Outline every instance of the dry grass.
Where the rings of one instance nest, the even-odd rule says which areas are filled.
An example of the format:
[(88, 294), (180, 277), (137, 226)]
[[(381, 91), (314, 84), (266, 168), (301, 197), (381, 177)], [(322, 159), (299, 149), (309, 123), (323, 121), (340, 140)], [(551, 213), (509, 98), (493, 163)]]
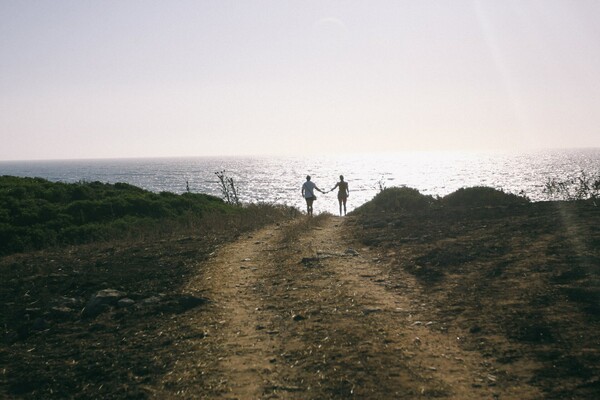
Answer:
[(89, 247), (122, 244), (133, 246), (141, 243), (185, 237), (199, 237), (210, 238), (226, 236), (234, 237), (242, 233), (258, 229), (269, 224), (282, 222), (294, 219), (301, 215), (298, 209), (292, 207), (262, 203), (246, 205), (230, 213), (222, 213), (216, 212), (199, 215), (191, 212), (176, 219), (166, 219), (159, 221), (152, 220), (138, 221), (134, 224), (121, 229), (115, 228), (114, 234), (103, 240), (88, 244)]
[(282, 229), (282, 233), (281, 242), (284, 245), (289, 245), (296, 241), (303, 233), (316, 227), (323, 225), (332, 215), (328, 213), (322, 213), (316, 216), (300, 218), (290, 224), (285, 225)]

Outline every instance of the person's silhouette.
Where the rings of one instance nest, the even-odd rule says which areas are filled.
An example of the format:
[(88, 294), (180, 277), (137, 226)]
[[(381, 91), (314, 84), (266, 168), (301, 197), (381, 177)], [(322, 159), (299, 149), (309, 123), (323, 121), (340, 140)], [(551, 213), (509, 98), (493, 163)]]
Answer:
[(349, 190), (348, 183), (344, 179), (343, 175), (340, 175), (340, 181), (336, 183), (336, 185), (329, 191), (333, 191), (336, 188), (338, 188), (338, 197), (339, 207), (340, 217), (342, 214), (342, 206), (343, 208), (344, 215), (346, 215), (346, 203), (349, 196)]
[(311, 216), (313, 215), (313, 203), (316, 198), (314, 194), (314, 189), (322, 193), (324, 192), (317, 187), (315, 183), (311, 181), (311, 178), (308, 174), (304, 183), (302, 187), (302, 194), (306, 201), (307, 207), (307, 214)]

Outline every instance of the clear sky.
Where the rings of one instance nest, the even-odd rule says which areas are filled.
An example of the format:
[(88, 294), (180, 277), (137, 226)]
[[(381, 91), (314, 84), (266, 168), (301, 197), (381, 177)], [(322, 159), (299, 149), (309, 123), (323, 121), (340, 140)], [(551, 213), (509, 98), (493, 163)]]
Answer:
[(126, 157), (330, 153), (429, 150), (518, 149), (558, 147), (600, 147), (600, 0), (429, 0), (351, 1), (302, 0), (128, 1), (0, 0), (0, 160)]

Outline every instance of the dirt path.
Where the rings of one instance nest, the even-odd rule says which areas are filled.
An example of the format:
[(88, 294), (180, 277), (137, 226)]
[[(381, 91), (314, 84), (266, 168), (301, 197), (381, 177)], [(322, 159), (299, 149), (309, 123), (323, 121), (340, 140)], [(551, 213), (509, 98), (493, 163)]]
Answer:
[(248, 399), (271, 398), (389, 398), (520, 399), (540, 398), (540, 393), (520, 380), (512, 378), (510, 372), (498, 369), (492, 360), (475, 351), (465, 351), (460, 345), (462, 333), (428, 318), (432, 307), (420, 291), (417, 282), (408, 274), (390, 277), (390, 269), (381, 254), (355, 244), (342, 218), (321, 218), (317, 225), (298, 220), (287, 226), (268, 227), (221, 248), (208, 263), (205, 275), (189, 283), (189, 290), (195, 292), (204, 290), (212, 301), (210, 309), (191, 316), (188, 328), (197, 332), (185, 345), (184, 356), (164, 379), (160, 390), (153, 392), (159, 397)]

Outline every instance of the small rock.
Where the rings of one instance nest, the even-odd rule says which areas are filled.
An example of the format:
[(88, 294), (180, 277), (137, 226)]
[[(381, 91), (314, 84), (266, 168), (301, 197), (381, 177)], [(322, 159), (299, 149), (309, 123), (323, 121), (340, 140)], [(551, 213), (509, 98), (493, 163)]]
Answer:
[(382, 312), (383, 310), (380, 308), (376, 307), (372, 307), (370, 308), (366, 308), (362, 310), (363, 314), (366, 315), (374, 313)]
[[(113, 300), (114, 299), (118, 299), (126, 296), (126, 294), (118, 290), (114, 289), (104, 289), (99, 291), (98, 291), (95, 296), (96, 298), (100, 298), (107, 299), (107, 303)], [(116, 303), (116, 300), (113, 301)]]
[(293, 320), (296, 321), (300, 321), (305, 319), (305, 317), (299, 314), (294, 314), (292, 317)]
[(68, 307), (73, 308), (78, 308), (81, 302), (78, 299), (70, 297), (61, 297), (55, 301), (55, 304), (59, 304), (59, 305)]
[(72, 315), (73, 315), (74, 311), (73, 309), (65, 306), (57, 306), (55, 307), (50, 308), (51, 314), (54, 318), (66, 318)]
[(141, 303), (144, 305), (156, 304), (160, 302), (161, 300), (161, 298), (157, 296), (152, 296), (141, 300)]
[(87, 304), (82, 312), (82, 316), (87, 317), (94, 317), (110, 309), (111, 306), (116, 306), (119, 299), (126, 296), (126, 294), (117, 290), (113, 289), (105, 289), (101, 290), (91, 297)]
[(301, 263), (305, 265), (306, 266), (311, 266), (318, 263), (320, 260), (320, 258), (318, 257), (304, 257), (303, 259), (302, 257)]
[(135, 303), (136, 302), (132, 299), (128, 298), (122, 298), (117, 302), (117, 306), (120, 308), (126, 308), (134, 305)]
[(358, 256), (359, 254), (356, 250), (352, 248), (349, 248), (345, 250), (344, 254), (351, 256)]

